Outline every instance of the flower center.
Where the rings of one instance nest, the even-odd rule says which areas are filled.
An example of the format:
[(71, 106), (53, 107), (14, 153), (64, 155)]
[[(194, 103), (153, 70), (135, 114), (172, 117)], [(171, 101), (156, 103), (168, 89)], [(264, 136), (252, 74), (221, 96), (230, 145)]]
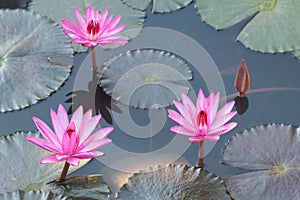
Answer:
[(71, 136), (71, 135), (75, 133), (76, 135), (76, 128), (74, 122), (73, 122), (66, 128), (65, 133), (67, 133), (70, 138)]
[(92, 35), (95, 35), (99, 33), (100, 27), (100, 23), (99, 25), (98, 21), (90, 20), (92, 21), (89, 21), (87, 28), (87, 32)]
[(200, 128), (208, 126), (207, 125), (207, 113), (205, 111), (201, 110), (198, 115), (197, 118), (197, 123)]
[(197, 119), (198, 131), (197, 136), (205, 136), (207, 132), (207, 113), (205, 111), (201, 110), (198, 114)]

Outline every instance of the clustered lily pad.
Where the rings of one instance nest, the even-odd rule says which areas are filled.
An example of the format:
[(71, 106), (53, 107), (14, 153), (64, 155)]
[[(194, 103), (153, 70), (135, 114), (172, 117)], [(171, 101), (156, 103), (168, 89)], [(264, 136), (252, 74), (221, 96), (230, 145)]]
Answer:
[(61, 29), (55, 24), (48, 19), (32, 12), (20, 9), (12, 10), (4, 9), (0, 11), (0, 92), (1, 96), (0, 107), (0, 112), (4, 112), (21, 109), (30, 105), (34, 104), (50, 95), (54, 91), (58, 89), (69, 76), (73, 62), (73, 51), (70, 45), (70, 40), (65, 37)]
[(68, 198), (65, 196), (61, 195), (57, 195), (53, 193), (50, 191), (37, 191), (39, 192), (31, 191), (27, 192), (19, 190), (11, 193), (6, 193), (2, 195), (0, 195), (0, 198), (3, 200), (65, 200)]
[[(191, 0), (153, 0), (153, 5), (152, 12), (155, 13), (162, 13), (174, 11), (184, 7), (193, 1)], [(131, 7), (136, 8), (134, 9), (144, 10), (147, 8), (152, 0), (121, 0), (125, 3)]]
[[(32, 144), (24, 138), (27, 136), (31, 136), (40, 137), (40, 133), (36, 133), (30, 132), (27, 133), (23, 132), (18, 132), (7, 136), (0, 137), (0, 169), (1, 173), (0, 178), (0, 194), (3, 194), (7, 192), (13, 192), (19, 190), (29, 191), (32, 190), (37, 191), (47, 189), (46, 184), (57, 179), (58, 179), (64, 164), (63, 162), (47, 165), (40, 165), (40, 159), (45, 156), (50, 154), (48, 152)], [(81, 161), (79, 167), (70, 167), (69, 173), (73, 172), (86, 164), (90, 159), (86, 159)]]
[(49, 187), (53, 192), (59, 194), (64, 195), (73, 200), (80, 200), (84, 199), (93, 200), (109, 200), (109, 195), (110, 191), (106, 184), (103, 181), (103, 176), (100, 174), (95, 174), (93, 175), (79, 175), (68, 178), (62, 182), (60, 182), (52, 183)]
[[(107, 0), (103, 1), (99, 0), (50, 0), (52, 1), (44, 0), (33, 0), (28, 8), (33, 11), (49, 17), (58, 23), (61, 23), (62, 19), (69, 19), (74, 18), (74, 8), (76, 8), (82, 13), (84, 13), (87, 6), (93, 7), (94, 9), (103, 12), (108, 7), (110, 13), (118, 14), (122, 15), (122, 19), (120, 23), (125, 25), (125, 29), (120, 34), (123, 38), (127, 40), (131, 39), (135, 37), (139, 34), (143, 27), (144, 22), (145, 12), (131, 8), (126, 5), (119, 0)], [(74, 48), (75, 52), (84, 52), (88, 49), (78, 44), (72, 44)], [(111, 47), (113, 46), (107, 45)]]
[(174, 199), (181, 200), (185, 199), (196, 200), (205, 200), (209, 199), (214, 200), (230, 200), (229, 196), (226, 192), (223, 181), (219, 178), (199, 168), (186, 166), (187, 165), (168, 165), (164, 167), (157, 166), (133, 175), (121, 189), (118, 199), (123, 200), (123, 199), (138, 200), (161, 199)]
[(252, 200), (267, 199), (283, 199), (296, 200), (300, 199), (300, 158), (299, 154), (300, 150), (300, 129), (290, 125), (289, 126), (281, 124), (272, 124), (268, 125), (263, 125), (254, 127), (234, 136), (232, 140), (230, 140), (223, 151), (223, 158), (222, 163), (235, 167), (246, 169), (251, 171), (246, 173), (225, 178), (226, 189), (235, 200), (254, 199)]
[(222, 1), (218, 0), (196, 0), (196, 5), (198, 12), (201, 16), (202, 20), (217, 29), (225, 29), (246, 19), (252, 16), (255, 16), (246, 25), (238, 35), (237, 40), (243, 43), (247, 47), (255, 51), (270, 53), (282, 52), (300, 50), (300, 28), (299, 24), (300, 14), (299, 10), (300, 4), (300, 0), (245, 0), (241, 1), (231, 0)]
[(174, 99), (179, 99), (181, 94), (189, 92), (188, 80), (192, 79), (192, 74), (186, 63), (184, 61), (172, 54), (164, 51), (142, 49), (144, 50), (139, 50), (129, 51), (115, 56), (106, 61), (99, 74), (100, 78), (100, 83), (106, 93), (111, 96), (115, 100), (123, 104), (138, 108), (144, 108), (148, 109), (154, 106), (163, 107), (170, 105)]

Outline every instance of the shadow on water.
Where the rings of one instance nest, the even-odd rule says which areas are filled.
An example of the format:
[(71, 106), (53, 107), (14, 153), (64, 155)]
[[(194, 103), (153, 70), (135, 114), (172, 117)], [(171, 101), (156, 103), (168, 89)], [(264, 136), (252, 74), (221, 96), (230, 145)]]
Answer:
[(101, 114), (107, 123), (112, 124), (113, 124), (111, 114), (109, 111), (111, 110), (118, 113), (122, 113), (122, 110), (116, 105), (115, 101), (110, 98), (112, 97), (108, 95), (104, 92), (103, 88), (98, 85), (98, 79), (96, 73), (93, 73), (93, 77), (92, 79), (88, 84), (88, 91), (82, 90), (77, 91), (73, 91), (65, 95), (69, 98), (64, 102), (68, 103), (72, 103), (71, 104), (68, 110), (68, 114), (69, 114), (73, 113), (81, 104), (84, 108), (84, 112), (90, 109), (92, 109), (92, 111), (93, 115), (100, 114)]

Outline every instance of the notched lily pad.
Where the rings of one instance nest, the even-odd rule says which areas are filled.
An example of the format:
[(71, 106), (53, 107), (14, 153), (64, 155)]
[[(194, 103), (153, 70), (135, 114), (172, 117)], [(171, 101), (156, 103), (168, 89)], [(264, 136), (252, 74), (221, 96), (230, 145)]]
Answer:
[[(120, 34), (123, 38), (128, 40), (138, 36), (143, 27), (144, 23), (145, 12), (133, 9), (121, 2), (121, 0), (50, 0), (32, 0), (29, 9), (36, 12), (41, 14), (47, 16), (52, 19), (56, 22), (60, 24), (63, 18), (67, 19), (76, 18), (74, 15), (74, 8), (77, 8), (83, 15), (87, 6), (90, 6), (97, 10), (103, 11), (107, 8), (109, 8), (109, 14), (122, 15), (122, 19), (120, 23), (125, 25), (124, 30)], [(84, 52), (88, 49), (78, 44), (73, 44), (74, 50), (77, 52)], [(115, 47), (118, 45), (113, 45), (111, 47)]]
[(2, 195), (0, 195), (0, 198), (3, 200), (66, 200), (67, 198), (66, 196), (58, 195), (55, 194), (49, 191), (38, 191), (40, 192), (31, 191), (27, 192), (18, 190), (12, 193), (6, 193)]
[(300, 158), (299, 154), (300, 150), (300, 129), (290, 125), (289, 126), (281, 124), (272, 124), (254, 127), (234, 136), (232, 140), (230, 140), (223, 151), (223, 158), (222, 163), (249, 170), (256, 170), (236, 176), (227, 177), (225, 180), (227, 190), (234, 199), (249, 199), (258, 200), (262, 198), (265, 199), (283, 199), (296, 200), (300, 199)]
[(237, 40), (243, 43), (247, 47), (253, 50), (263, 52), (271, 53), (291, 51), (300, 49), (300, 26), (298, 26), (300, 15), (299, 9), (300, 5), (300, 1), (296, 0), (246, 0), (242, 1), (230, 0), (223, 1), (217, 0), (196, 0), (196, 5), (198, 12), (201, 16), (202, 20), (211, 25), (217, 29), (223, 29), (231, 26), (251, 16), (256, 15), (247, 24), (240, 33), (237, 38)]
[[(60, 175), (64, 165), (64, 162), (57, 163), (53, 164), (40, 164), (40, 159), (50, 153), (34, 145), (25, 139), (26, 136), (31, 136), (40, 137), (40, 133), (34, 133), (30, 132), (28, 133), (20, 132), (14, 134), (6, 136), (2, 136), (0, 139), (0, 172), (1, 170), (0, 179), (0, 193), (13, 192), (19, 189), (21, 190), (28, 191), (33, 190), (37, 191), (46, 189), (46, 183), (57, 179)], [(70, 167), (69, 173), (70, 173), (78, 169), (87, 163), (89, 159), (85, 160), (81, 160), (79, 167)]]
[(230, 200), (229, 194), (227, 196), (223, 181), (221, 179), (206, 171), (201, 170), (201, 168), (191, 167), (184, 165), (168, 165), (164, 167), (157, 166), (133, 175), (121, 189), (118, 199), (142, 200), (159, 199), (174, 199), (181, 200), (185, 199), (196, 200), (205, 200), (209, 199), (214, 200)]
[(58, 89), (69, 76), (73, 62), (73, 51), (70, 45), (70, 40), (65, 37), (63, 32), (58, 26), (51, 22), (46, 18), (25, 10), (19, 9), (15, 10), (0, 10), (0, 99), (0, 112), (10, 111), (20, 109), (36, 103), (40, 100), (46, 98), (54, 91)]
[(99, 74), (101, 86), (107, 94), (112, 96), (113, 99), (123, 104), (139, 108), (159, 108), (171, 105), (173, 100), (180, 98), (181, 93), (188, 93), (189, 89), (188, 80), (192, 79), (192, 74), (186, 63), (176, 56), (166, 52), (158, 50), (145, 50), (140, 50), (128, 51), (113, 57), (106, 61)]
[(110, 192), (110, 191), (107, 186), (103, 181), (103, 177), (100, 173), (95, 175), (86, 175), (88, 176), (80, 175), (74, 176), (69, 178), (62, 182), (59, 182), (53, 183), (49, 186), (54, 193), (62, 194), (73, 200), (109, 200), (108, 196)]
[[(153, 13), (157, 12), (158, 13), (162, 13), (174, 11), (184, 7), (193, 1), (191, 0), (153, 0), (153, 6), (152, 11)], [(129, 6), (135, 8), (135, 9), (144, 10), (147, 8), (152, 0), (121, 0)]]

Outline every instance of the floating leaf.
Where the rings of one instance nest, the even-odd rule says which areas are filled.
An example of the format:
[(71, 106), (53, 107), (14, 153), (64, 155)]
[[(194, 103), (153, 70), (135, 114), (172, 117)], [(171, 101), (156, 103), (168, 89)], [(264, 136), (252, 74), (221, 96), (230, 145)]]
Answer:
[[(74, 8), (77, 8), (83, 15), (85, 12), (85, 8), (88, 6), (94, 7), (96, 11), (97, 10), (104, 11), (105, 8), (109, 8), (109, 14), (122, 15), (122, 19), (120, 23), (125, 25), (125, 29), (119, 34), (125, 39), (131, 39), (137, 36), (140, 32), (143, 27), (144, 22), (145, 12), (133, 9), (127, 6), (119, 0), (103, 0), (105, 1), (97, 0), (43, 0), (33, 0), (29, 8), (34, 11), (47, 16), (51, 18), (55, 21), (60, 24), (63, 18), (68, 19), (75, 18), (74, 13)], [(74, 50), (77, 52), (84, 52), (88, 49), (78, 44), (73, 44)]]
[[(162, 13), (174, 11), (184, 7), (193, 1), (191, 0), (153, 0), (153, 4), (152, 12)], [(134, 9), (145, 10), (152, 1), (152, 0), (121, 0), (125, 3), (131, 7), (136, 8)]]
[(175, 199), (179, 200), (183, 199), (198, 200), (205, 200), (209, 199), (214, 200), (224, 200), (222, 199), (230, 200), (230, 197), (226, 193), (225, 187), (223, 181), (214, 175), (195, 167), (189, 167), (185, 165), (168, 165), (165, 167), (154, 167), (140, 173), (134, 174), (122, 188), (119, 194), (119, 199), (141, 200), (148, 199)]
[(124, 104), (139, 108), (146, 108), (148, 109), (152, 107), (164, 107), (170, 105), (174, 99), (179, 99), (181, 93), (188, 93), (189, 87), (187, 83), (193, 77), (190, 70), (185, 62), (174, 55), (163, 51), (155, 50), (133, 50), (113, 57), (104, 63), (100, 76), (100, 83), (106, 93), (112, 96), (112, 98)]
[(296, 58), (300, 59), (300, 50), (296, 50), (298, 51), (294, 51), (293, 53)]
[(25, 10), (18, 9), (16, 10), (0, 10), (0, 92), (1, 96), (0, 107), (0, 111), (2, 112), (20, 109), (36, 103), (40, 100), (46, 98), (54, 91), (68, 78), (73, 61), (73, 51), (69, 46), (69, 41), (64, 35), (59, 27), (51, 22), (46, 18)]
[(4, 200), (66, 200), (67, 198), (66, 196), (58, 195), (51, 193), (53, 192), (47, 191), (38, 191), (40, 192), (31, 191), (27, 192), (18, 190), (18, 191), (11, 193), (5, 193), (4, 195), (0, 195), (1, 199)]
[(196, 0), (197, 4), (196, 5), (198, 12), (201, 16), (203, 21), (211, 25), (217, 29), (223, 29), (231, 26), (251, 16), (256, 15), (243, 29), (238, 36), (237, 39), (247, 47), (253, 50), (258, 51), (271, 53), (280, 52), (292, 51), (300, 49), (300, 26), (298, 26), (300, 15), (299, 9), (300, 5), (300, 0), (246, 0), (242, 1), (230, 0), (223, 1), (217, 0)]
[[(30, 133), (19, 132), (14, 134), (6, 136), (2, 136), (0, 139), (0, 171), (2, 172), (0, 176), (0, 193), (13, 192), (19, 189), (27, 191), (33, 190), (37, 191), (43, 189), (45, 186), (45, 184), (58, 178), (61, 172), (64, 165), (64, 162), (57, 163), (53, 164), (40, 164), (40, 159), (50, 153), (32, 144), (24, 138), (27, 136), (31, 136), (40, 137), (40, 133)], [(69, 172), (70, 173), (78, 169), (87, 163), (90, 160), (81, 160), (79, 167), (75, 167), (71, 166)]]
[(108, 196), (110, 192), (107, 186), (103, 181), (103, 177), (100, 173), (96, 175), (87, 175), (89, 176), (80, 175), (74, 176), (69, 178), (62, 182), (52, 183), (50, 187), (52, 191), (56, 192), (54, 193), (62, 194), (73, 200), (82, 200), (86, 199), (89, 200), (109, 200)]
[(239, 175), (226, 178), (225, 182), (227, 190), (234, 199), (257, 199), (283, 199), (296, 200), (300, 199), (300, 158), (299, 154), (300, 150), (300, 128), (296, 128), (292, 126), (288, 126), (280, 124), (272, 124), (254, 127), (234, 136), (232, 140), (228, 142), (223, 152), (223, 163), (236, 167), (242, 168), (255, 171), (250, 172)]

